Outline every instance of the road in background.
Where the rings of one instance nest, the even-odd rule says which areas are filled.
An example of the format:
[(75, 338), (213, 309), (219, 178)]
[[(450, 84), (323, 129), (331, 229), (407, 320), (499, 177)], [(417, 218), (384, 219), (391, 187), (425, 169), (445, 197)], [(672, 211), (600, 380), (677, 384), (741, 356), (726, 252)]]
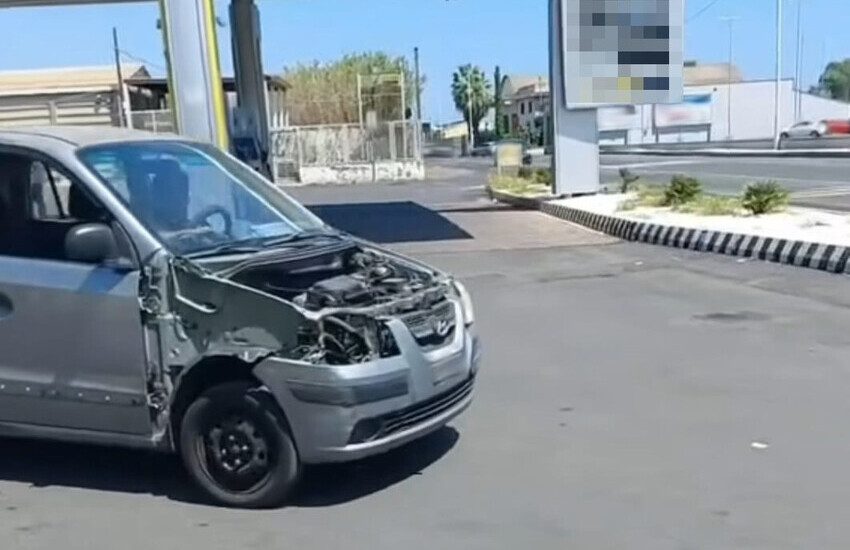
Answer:
[[(722, 157), (686, 156), (682, 157), (606, 154), (601, 156), (601, 178), (604, 188), (615, 192), (620, 181), (619, 169), (624, 168), (641, 177), (642, 181), (653, 184), (667, 184), (673, 175), (684, 174), (698, 178), (708, 192), (720, 194), (739, 194), (749, 182), (775, 180), (792, 192), (792, 202), (798, 205), (850, 212), (850, 158), (798, 158)], [(407, 186), (411, 196), (433, 204), (475, 201), (482, 206), (489, 203), (483, 190), (493, 163), (493, 158), (428, 159), (428, 181)], [(537, 156), (532, 159), (533, 168), (547, 168), (551, 162), (551, 156)], [(333, 196), (332, 192), (314, 188), (309, 193), (320, 193)]]
[(646, 182), (664, 184), (675, 174), (685, 174), (699, 179), (707, 191), (720, 194), (739, 194), (747, 184), (756, 181), (775, 180), (792, 192), (792, 201), (796, 204), (839, 210), (850, 210), (850, 158), (771, 158), (707, 157), (693, 156), (676, 158), (641, 155), (602, 155), (602, 181), (611, 189), (616, 189), (620, 168), (626, 168)]
[[(628, 147), (651, 149), (693, 150), (704, 149), (773, 149), (774, 144), (772, 139), (758, 140), (721, 141), (709, 142), (696, 142), (635, 144)], [(781, 149), (839, 149), (850, 148), (850, 136), (830, 136), (819, 138), (803, 138), (782, 140)], [(602, 146), (603, 149), (612, 149), (619, 150), (625, 146)]]

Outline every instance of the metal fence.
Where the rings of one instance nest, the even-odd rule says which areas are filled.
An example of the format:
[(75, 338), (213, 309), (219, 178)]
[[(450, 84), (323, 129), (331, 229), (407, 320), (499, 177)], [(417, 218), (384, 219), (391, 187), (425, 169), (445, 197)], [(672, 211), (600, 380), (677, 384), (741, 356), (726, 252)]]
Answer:
[(371, 129), (355, 124), (300, 126), (272, 129), (271, 134), (271, 154), (276, 177), (296, 179), (300, 169), (306, 167), (328, 167), (400, 161), (422, 161), (421, 135), (419, 125), (414, 120), (380, 122), (376, 128)]
[(174, 124), (172, 112), (167, 110), (150, 110), (132, 111), (130, 115), (131, 123), (132, 128), (157, 133), (174, 133)]

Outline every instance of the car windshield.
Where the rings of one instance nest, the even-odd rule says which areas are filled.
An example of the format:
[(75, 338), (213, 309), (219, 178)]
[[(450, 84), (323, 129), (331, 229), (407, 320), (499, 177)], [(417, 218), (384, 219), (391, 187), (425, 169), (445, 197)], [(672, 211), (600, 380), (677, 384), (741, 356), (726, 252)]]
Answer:
[(218, 251), (235, 251), (239, 248), (261, 247), (266, 243), (322, 231), (326, 228), (320, 220), (246, 166), (212, 146), (178, 141), (146, 141), (114, 144), (90, 147), (81, 150), (79, 156), (84, 163), (105, 181), (142, 223), (153, 232), (166, 247), (180, 255), (196, 255)]

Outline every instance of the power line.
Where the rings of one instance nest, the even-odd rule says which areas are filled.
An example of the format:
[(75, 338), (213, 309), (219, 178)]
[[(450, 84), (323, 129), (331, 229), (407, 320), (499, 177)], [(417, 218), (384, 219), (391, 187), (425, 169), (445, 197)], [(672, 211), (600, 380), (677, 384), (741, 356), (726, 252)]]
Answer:
[(705, 13), (721, 0), (709, 0), (708, 3), (695, 13), (687, 18), (686, 21), (689, 22), (699, 17)]
[(165, 67), (157, 63), (152, 62), (144, 58), (135, 55), (125, 50), (119, 50), (120, 54), (128, 59), (142, 63), (147, 66), (165, 71), (167, 71)]

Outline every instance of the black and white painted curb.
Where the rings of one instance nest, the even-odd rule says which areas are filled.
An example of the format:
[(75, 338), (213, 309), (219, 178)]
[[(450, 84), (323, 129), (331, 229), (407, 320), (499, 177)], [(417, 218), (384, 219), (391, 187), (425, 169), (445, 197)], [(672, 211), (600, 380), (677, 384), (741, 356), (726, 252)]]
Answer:
[(540, 202), (540, 211), (625, 240), (749, 258), (821, 270), (833, 273), (850, 273), (850, 247), (781, 239), (758, 236), (654, 224), (629, 220), (614, 216), (603, 215), (548, 202)]

